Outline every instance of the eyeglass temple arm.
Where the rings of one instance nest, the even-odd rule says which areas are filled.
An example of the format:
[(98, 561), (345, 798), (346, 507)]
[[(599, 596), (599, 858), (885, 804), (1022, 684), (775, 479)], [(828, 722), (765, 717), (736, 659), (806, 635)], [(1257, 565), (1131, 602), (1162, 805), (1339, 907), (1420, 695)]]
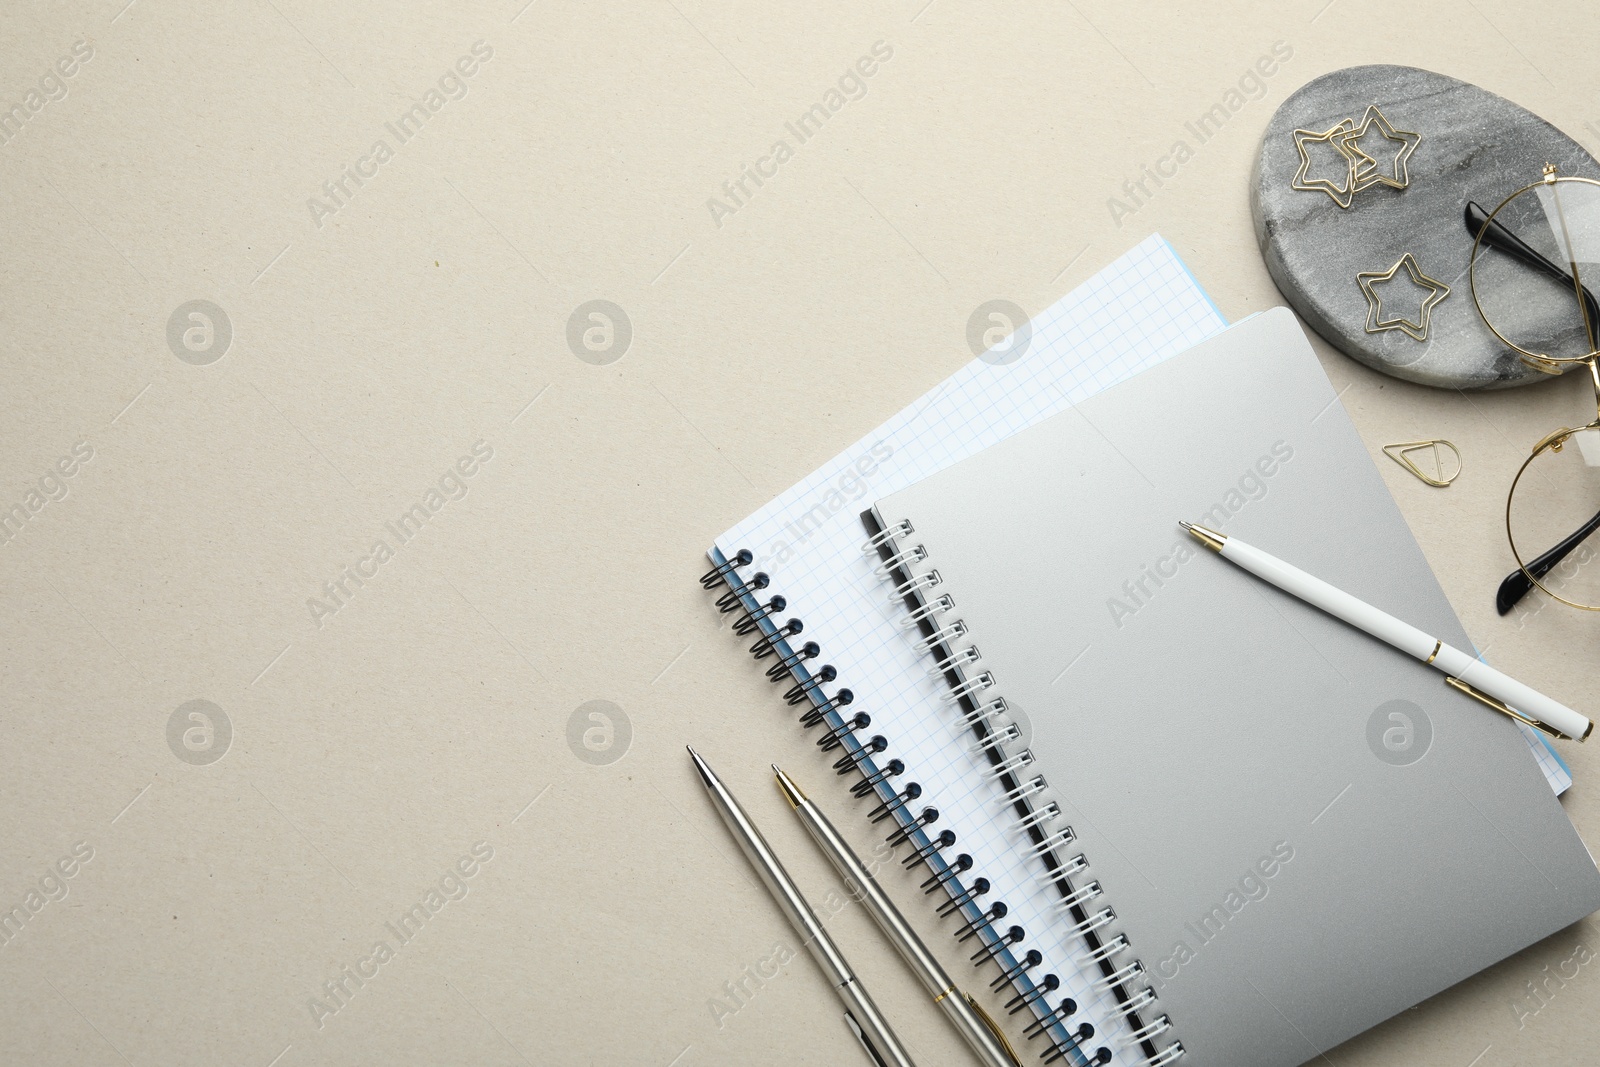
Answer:
[[(1465, 206), (1463, 219), (1470, 236), (1567, 285), (1578, 287), (1569, 273), (1549, 260), (1497, 221), (1492, 221), (1480, 205), (1469, 200)], [(1549, 550), (1527, 564), (1526, 570), (1519, 569), (1507, 575), (1497, 590), (1496, 607), (1500, 615), (1506, 615), (1533, 587), (1533, 578), (1541, 579), (1600, 528), (1600, 511), (1582, 526)], [(1600, 323), (1600, 305), (1586, 286), (1581, 291), (1590, 323)], [(1593, 369), (1596, 376), (1597, 396), (1600, 396), (1600, 370)]]
[[(1482, 243), (1500, 251), (1572, 287), (1577, 286), (1571, 274), (1545, 257), (1496, 220), (1491, 222), (1488, 214), (1478, 203), (1468, 200), (1463, 217), (1468, 234), (1478, 241), (1481, 234)], [(1585, 285), (1582, 291), (1590, 322), (1600, 324), (1600, 304)]]
[(1527, 564), (1527, 572), (1519, 569), (1506, 576), (1498, 588), (1496, 599), (1497, 614), (1506, 615), (1531, 590), (1533, 583), (1528, 574), (1540, 580), (1600, 527), (1600, 512), (1581, 527), (1548, 551)]

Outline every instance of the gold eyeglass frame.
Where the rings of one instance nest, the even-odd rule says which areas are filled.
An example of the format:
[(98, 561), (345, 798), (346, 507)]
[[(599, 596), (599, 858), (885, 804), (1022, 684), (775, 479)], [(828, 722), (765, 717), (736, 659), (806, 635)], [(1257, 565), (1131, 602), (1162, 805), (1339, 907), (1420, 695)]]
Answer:
[[(1551, 590), (1529, 570), (1518, 549), (1512, 530), (1511, 507), (1518, 484), (1534, 460), (1546, 451), (1559, 452), (1574, 434), (1590, 430), (1600, 430), (1600, 346), (1595, 343), (1600, 324), (1591, 321), (1588, 305), (1583, 298), (1583, 285), (1576, 263), (1570, 263), (1579, 306), (1584, 317), (1590, 351), (1587, 355), (1558, 357), (1529, 350), (1504, 336), (1485, 313), (1478, 295), (1476, 268), (1484, 236), (1496, 222), (1501, 211), (1515, 199), (1533, 190), (1564, 183), (1579, 183), (1600, 189), (1600, 181), (1576, 176), (1559, 176), (1555, 165), (1546, 163), (1541, 180), (1517, 190), (1508, 196), (1491, 212), (1475, 238), (1469, 263), (1469, 287), (1481, 320), (1499, 340), (1518, 353), (1524, 363), (1537, 371), (1555, 376), (1578, 364), (1587, 364), (1595, 391), (1596, 417), (1593, 422), (1579, 428), (1561, 427), (1540, 439), (1519, 467), (1508, 491), (1505, 508), (1505, 523), (1508, 542), (1519, 567), (1536, 588), (1562, 603), (1585, 611), (1600, 611), (1600, 606), (1573, 601)], [(1567, 248), (1572, 248), (1571, 238), (1567, 235)], [(1559, 214), (1561, 210), (1559, 198), (1555, 203)], [(1565, 231), (1565, 218), (1562, 212), (1561, 223)]]

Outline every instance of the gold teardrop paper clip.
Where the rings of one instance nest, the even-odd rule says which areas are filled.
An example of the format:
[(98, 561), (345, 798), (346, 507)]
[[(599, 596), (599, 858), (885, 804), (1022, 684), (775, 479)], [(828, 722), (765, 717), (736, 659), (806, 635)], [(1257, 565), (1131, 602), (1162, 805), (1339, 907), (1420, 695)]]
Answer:
[[(1436, 487), (1448, 487), (1460, 475), (1462, 464), (1459, 451), (1452, 442), (1442, 439), (1387, 444), (1383, 446), (1383, 452), (1426, 484)], [(1435, 475), (1426, 474), (1411, 458), (1410, 453), (1430, 448), (1434, 459)], [(1455, 470), (1446, 477), (1444, 462), (1439, 450), (1442, 445), (1455, 455)]]

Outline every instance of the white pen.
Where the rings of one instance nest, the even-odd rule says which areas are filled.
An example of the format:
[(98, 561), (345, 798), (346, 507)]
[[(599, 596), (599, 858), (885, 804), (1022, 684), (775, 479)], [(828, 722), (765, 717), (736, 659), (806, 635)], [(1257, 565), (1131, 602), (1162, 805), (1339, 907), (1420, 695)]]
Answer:
[(1203, 544), (1234, 564), (1292, 595), (1430, 665), (1444, 673), (1448, 684), (1513, 718), (1563, 739), (1585, 740), (1594, 726), (1590, 719), (1421, 630), (1261, 550), (1239, 540), (1195, 524), (1180, 521), (1180, 525)]

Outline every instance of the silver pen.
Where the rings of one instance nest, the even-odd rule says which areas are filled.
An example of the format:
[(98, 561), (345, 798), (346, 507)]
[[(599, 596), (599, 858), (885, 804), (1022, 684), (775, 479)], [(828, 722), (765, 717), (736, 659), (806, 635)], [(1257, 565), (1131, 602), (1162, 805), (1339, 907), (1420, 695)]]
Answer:
[(699, 754), (690, 746), (688, 750), (717, 812), (846, 1006), (845, 1021), (877, 1067), (915, 1067), (900, 1042), (794, 883), (745, 812)]
[(778, 785), (804, 826), (847, 883), (859, 888), (859, 899), (945, 1014), (986, 1067), (1019, 1067), (1015, 1052), (984, 1010), (958, 988), (866, 867), (817, 806), (810, 802), (793, 780), (774, 764)]

